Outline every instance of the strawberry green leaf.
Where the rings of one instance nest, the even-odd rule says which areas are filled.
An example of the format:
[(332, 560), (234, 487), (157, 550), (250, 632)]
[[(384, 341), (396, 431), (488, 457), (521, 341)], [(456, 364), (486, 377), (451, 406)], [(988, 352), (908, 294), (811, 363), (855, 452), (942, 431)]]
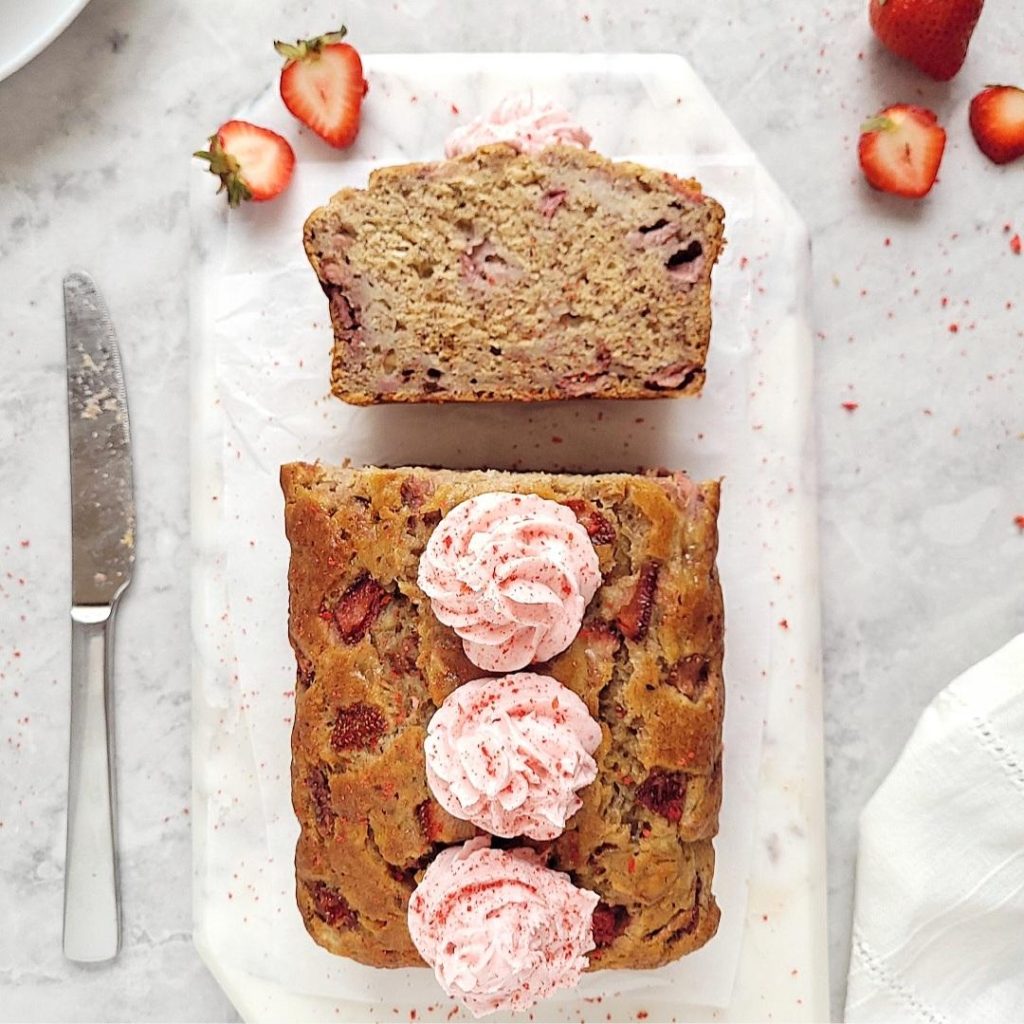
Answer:
[(298, 40), (294, 44), (281, 41), (274, 41), (274, 48), (281, 56), (285, 57), (285, 67), (294, 62), (317, 57), (324, 47), (341, 41), (347, 35), (347, 28), (343, 25), (339, 30), (308, 39)]

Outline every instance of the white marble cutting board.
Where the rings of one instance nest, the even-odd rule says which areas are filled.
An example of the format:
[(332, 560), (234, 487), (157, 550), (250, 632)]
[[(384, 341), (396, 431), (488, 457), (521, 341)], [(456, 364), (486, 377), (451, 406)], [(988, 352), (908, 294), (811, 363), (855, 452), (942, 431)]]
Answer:
[[(296, 127), (270, 89), (244, 115), (283, 131), (294, 141), (299, 163), (292, 189), (276, 203), (223, 215), (210, 198), (211, 181), (197, 172), (194, 182), (193, 389), (195, 880), (196, 944), (242, 1014), (249, 1020), (314, 1019), (446, 1019), (452, 1005), (424, 985), (425, 972), (378, 972), (359, 987), (304, 936), (291, 900), (288, 843), (296, 829), (287, 800), (290, 677), (284, 619), (280, 499), (271, 486), (277, 463), (288, 458), (600, 470), (671, 464), (699, 476), (724, 476), (721, 561), (727, 608), (726, 790), (716, 889), (724, 908), (721, 934), (666, 984), (670, 967), (640, 988), (615, 971), (590, 976), (580, 996), (552, 1001), (537, 1012), (544, 1019), (752, 1019), (824, 1019), (828, 1014), (817, 564), (806, 231), (784, 198), (681, 57), (566, 55), (540, 63), (529, 55), (371, 56), (366, 64), (373, 97), (356, 147), (339, 157)], [(352, 410), (326, 396), (329, 334), (325, 304), (300, 252), (299, 229), (307, 210), (374, 164), (438, 156), (447, 129), (526, 84), (570, 107), (595, 135), (595, 149), (696, 175), (727, 205), (729, 247), (715, 278), (715, 333), (706, 391), (701, 400), (636, 403), (571, 402), (535, 408), (494, 407)]]

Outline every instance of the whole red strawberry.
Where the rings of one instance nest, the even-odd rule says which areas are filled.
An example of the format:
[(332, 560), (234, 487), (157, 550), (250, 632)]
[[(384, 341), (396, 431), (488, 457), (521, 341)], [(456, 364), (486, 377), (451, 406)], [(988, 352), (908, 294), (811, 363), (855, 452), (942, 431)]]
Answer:
[(871, 27), (882, 44), (893, 53), (908, 60), (933, 78), (944, 81), (952, 78), (964, 63), (972, 34), (982, 11), (984, 0), (869, 0), (869, 16)]
[(989, 159), (998, 164), (1009, 163), (1024, 156), (1024, 88), (1004, 85), (993, 85), (988, 87), (972, 99), (970, 106), (970, 127), (978, 146)]

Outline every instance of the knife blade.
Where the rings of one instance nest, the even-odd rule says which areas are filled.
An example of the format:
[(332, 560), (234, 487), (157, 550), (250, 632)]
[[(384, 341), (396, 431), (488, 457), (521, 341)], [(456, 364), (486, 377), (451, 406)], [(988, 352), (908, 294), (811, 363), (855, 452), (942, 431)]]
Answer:
[(72, 602), (71, 699), (67, 835), (65, 874), (63, 949), (70, 961), (95, 963), (115, 958), (120, 946), (120, 915), (116, 853), (112, 667), (114, 613), (121, 595), (131, 580), (135, 548), (135, 513), (127, 400), (116, 337), (105, 305), (92, 279), (84, 273), (70, 273), (64, 281), (71, 485)]
[(128, 412), (119, 349), (108, 311), (93, 281), (84, 273), (71, 273), (64, 280), (72, 502), (72, 602), (77, 605), (104, 605), (112, 603), (130, 581), (134, 558), (135, 507), (133, 493)]

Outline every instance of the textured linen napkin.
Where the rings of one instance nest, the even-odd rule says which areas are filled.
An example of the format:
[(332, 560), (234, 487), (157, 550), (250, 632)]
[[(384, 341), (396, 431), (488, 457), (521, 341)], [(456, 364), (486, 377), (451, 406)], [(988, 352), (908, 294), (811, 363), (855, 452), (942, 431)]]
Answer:
[(846, 1008), (846, 1021), (916, 1021), (937, 1024), (982, 1021), (992, 1024), (1024, 1021), (1024, 638), (1024, 633), (959, 677), (928, 706), (896, 765), (861, 815), (854, 922)]

